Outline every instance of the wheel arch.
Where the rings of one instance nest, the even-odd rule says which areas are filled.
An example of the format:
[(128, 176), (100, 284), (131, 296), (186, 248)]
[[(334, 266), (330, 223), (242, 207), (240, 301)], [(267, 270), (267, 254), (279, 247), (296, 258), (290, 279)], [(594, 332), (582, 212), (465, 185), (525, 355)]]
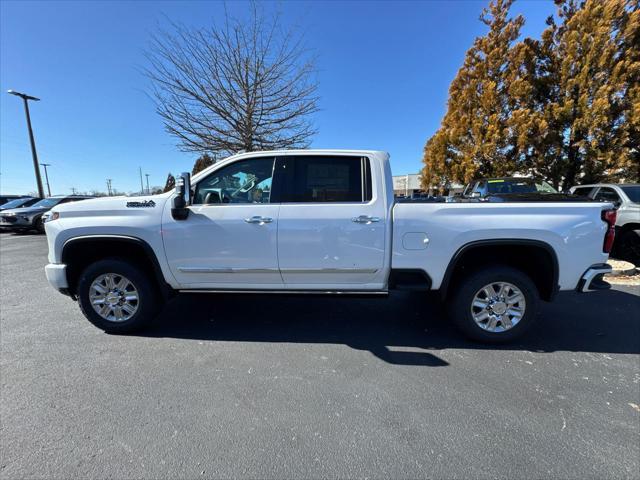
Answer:
[(137, 237), (116, 235), (90, 235), (75, 237), (67, 240), (62, 247), (61, 260), (67, 267), (67, 279), (70, 294), (75, 295), (78, 280), (81, 273), (90, 263), (109, 257), (118, 257), (127, 260), (149, 272), (152, 279), (163, 297), (168, 298), (173, 294), (174, 290), (165, 280), (159, 261), (152, 247), (145, 241)]
[[(543, 241), (524, 239), (495, 239), (473, 241), (461, 246), (454, 254), (446, 269), (440, 288), (440, 295), (444, 298), (466, 268), (477, 268), (495, 261), (503, 263), (507, 260), (512, 261), (509, 265), (518, 268), (526, 273), (531, 277), (539, 292), (542, 299), (552, 301), (559, 290), (559, 265), (556, 253), (552, 246)], [(529, 257), (520, 257), (519, 254), (529, 253)], [(500, 255), (496, 254), (500, 251)]]
[(620, 234), (625, 233), (630, 230), (640, 230), (640, 223), (636, 222), (628, 222), (621, 226), (618, 226), (617, 229), (619, 230)]

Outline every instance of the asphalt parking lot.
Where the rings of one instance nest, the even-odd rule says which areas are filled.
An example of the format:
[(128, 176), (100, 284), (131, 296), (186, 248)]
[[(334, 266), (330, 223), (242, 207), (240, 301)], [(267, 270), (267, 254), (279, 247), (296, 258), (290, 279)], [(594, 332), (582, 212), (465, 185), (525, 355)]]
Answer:
[(44, 277), (46, 244), (44, 236), (0, 234), (1, 478), (320, 478), (388, 477), (397, 478), (638, 478), (640, 453), (640, 301), (638, 287), (617, 287), (611, 291), (585, 295), (562, 293), (556, 303), (544, 305), (536, 328), (524, 342), (492, 349), (462, 340), (447, 323), (436, 300), (420, 294), (395, 294), (387, 299), (360, 299), (329, 297), (236, 296), (184, 296), (172, 301), (153, 329), (138, 336), (113, 336), (102, 333), (85, 320), (74, 302), (50, 289)]

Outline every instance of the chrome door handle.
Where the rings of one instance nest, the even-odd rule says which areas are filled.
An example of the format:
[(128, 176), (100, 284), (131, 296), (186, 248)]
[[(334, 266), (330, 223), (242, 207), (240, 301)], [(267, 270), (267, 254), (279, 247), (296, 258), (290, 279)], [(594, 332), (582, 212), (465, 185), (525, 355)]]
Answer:
[(360, 215), (360, 216), (352, 218), (352, 221), (356, 223), (370, 224), (371, 223), (378, 222), (380, 221), (380, 217), (369, 216), (367, 215)]
[(262, 224), (269, 223), (273, 222), (273, 218), (269, 217), (255, 216), (253, 216), (249, 218), (245, 218), (244, 220), (246, 223), (257, 224)]

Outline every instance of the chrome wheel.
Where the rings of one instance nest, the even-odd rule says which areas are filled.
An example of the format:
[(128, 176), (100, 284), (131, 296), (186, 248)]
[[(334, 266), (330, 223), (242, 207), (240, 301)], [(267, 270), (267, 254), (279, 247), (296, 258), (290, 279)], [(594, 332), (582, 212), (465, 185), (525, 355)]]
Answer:
[(139, 297), (138, 292), (133, 283), (125, 277), (119, 274), (113, 273), (107, 273), (99, 276), (92, 282), (89, 291), (89, 296), (92, 307), (103, 319), (113, 322), (123, 322), (132, 318), (138, 310), (139, 304)]
[(482, 287), (474, 296), (471, 307), (471, 313), (474, 320), (478, 326), (487, 331), (497, 333), (503, 332), (512, 328), (519, 323), (525, 313), (526, 305), (524, 294), (515, 285), (505, 282), (495, 282)]

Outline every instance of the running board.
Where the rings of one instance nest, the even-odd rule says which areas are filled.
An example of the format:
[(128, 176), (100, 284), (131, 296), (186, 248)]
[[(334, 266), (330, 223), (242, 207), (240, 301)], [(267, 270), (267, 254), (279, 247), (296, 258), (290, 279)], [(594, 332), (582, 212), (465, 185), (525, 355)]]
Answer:
[(389, 292), (385, 290), (367, 290), (363, 291), (353, 290), (275, 290), (254, 290), (220, 289), (180, 289), (179, 293), (222, 293), (245, 294), (301, 294), (308, 295), (308, 294), (323, 295), (388, 295)]

